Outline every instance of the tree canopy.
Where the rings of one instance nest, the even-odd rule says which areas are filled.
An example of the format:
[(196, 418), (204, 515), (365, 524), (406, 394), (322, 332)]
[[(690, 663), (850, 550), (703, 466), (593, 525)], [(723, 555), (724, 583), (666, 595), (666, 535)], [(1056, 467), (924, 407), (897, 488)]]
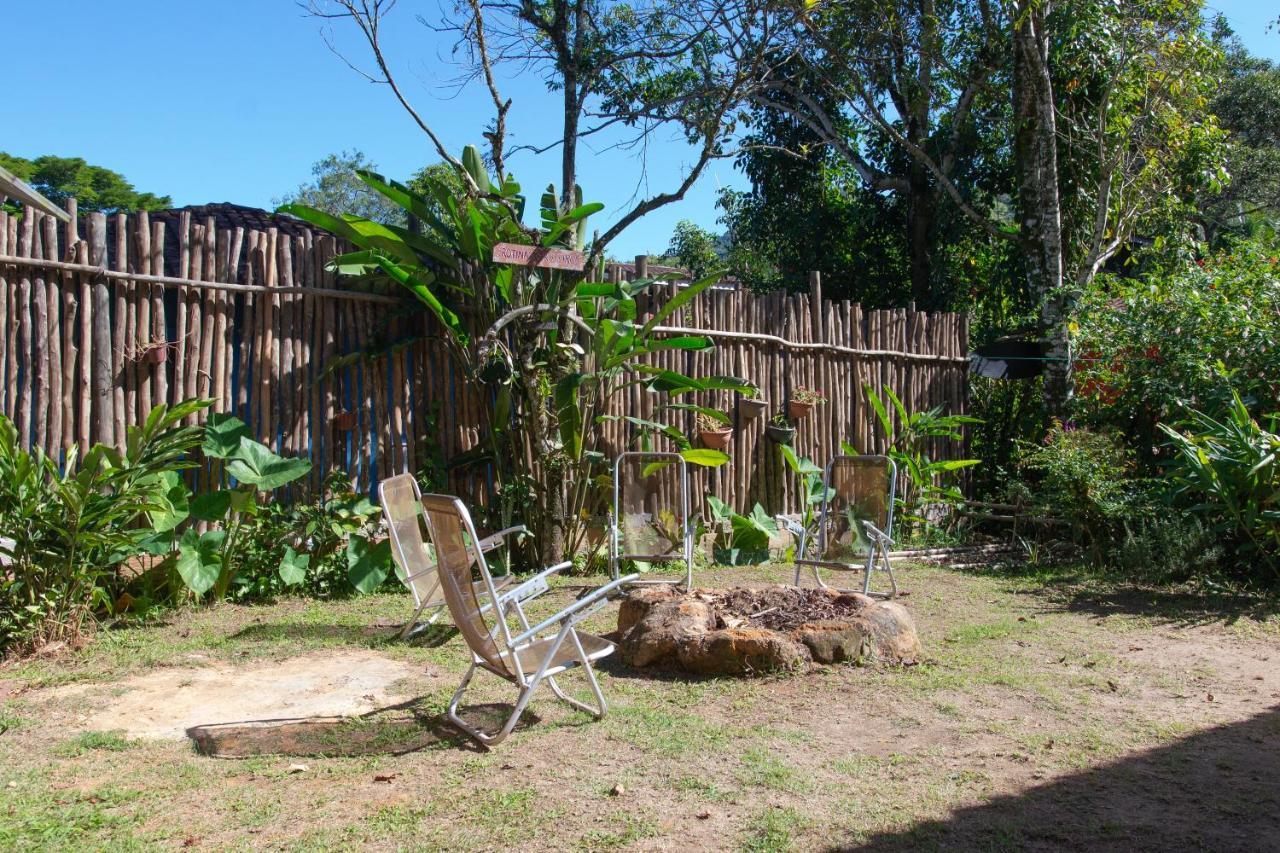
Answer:
[(172, 205), (170, 196), (137, 191), (123, 175), (105, 167), (92, 165), (82, 158), (43, 155), (30, 160), (0, 151), (0, 164), (56, 204), (62, 205), (71, 197), (76, 198), (80, 211), (123, 211), (163, 209)]

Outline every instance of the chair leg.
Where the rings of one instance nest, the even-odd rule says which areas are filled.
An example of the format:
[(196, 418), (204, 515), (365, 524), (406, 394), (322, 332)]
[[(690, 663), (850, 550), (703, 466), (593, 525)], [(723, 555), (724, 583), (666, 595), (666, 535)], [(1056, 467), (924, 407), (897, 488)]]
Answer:
[[(416, 610), (397, 636), (398, 639), (403, 640), (413, 635), (435, 623), (443, 613), (445, 607), (444, 603), (433, 603), (425, 600)], [(428, 606), (434, 606), (438, 609), (424, 623), (419, 623), (418, 618)]]
[(491, 734), (485, 732), (463, 720), (458, 713), (458, 707), (478, 666), (473, 663), (464, 676), (460, 685), (449, 703), (447, 710), (447, 718), (462, 731), (487, 748), (495, 746), (509, 735), (522, 715), (541, 677), (537, 675), (528, 685), (522, 688), (514, 708), (501, 729)]
[(608, 709), (606, 701), (590, 662), (587, 657), (575, 629), (570, 636), (579, 654), (579, 660), (585, 676), (597, 703), (595, 707), (582, 702), (571, 697), (560, 687), (555, 677), (550, 677), (546, 679), (554, 694), (563, 701), (575, 708), (590, 714), (597, 719), (602, 719), (606, 714)]

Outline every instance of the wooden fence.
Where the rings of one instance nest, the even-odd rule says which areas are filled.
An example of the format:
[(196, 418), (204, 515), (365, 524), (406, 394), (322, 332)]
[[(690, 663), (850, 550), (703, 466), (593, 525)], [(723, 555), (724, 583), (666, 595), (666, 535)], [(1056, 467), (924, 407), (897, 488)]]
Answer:
[[(182, 212), (77, 216), (72, 201), (70, 224), (32, 211), (19, 218), (0, 212), (0, 409), (17, 424), (21, 441), (60, 458), (73, 445), (123, 443), (126, 426), (139, 423), (153, 405), (197, 396), (214, 398), (213, 411), (231, 411), (247, 422), (256, 437), (279, 452), (313, 459), (312, 487), (331, 471), (346, 470), (360, 490), (372, 490), (381, 476), (420, 469), (431, 458), (449, 458), (478, 444), (481, 398), (432, 339), (432, 321), (399, 294), (342, 290), (323, 266), (338, 248), (334, 237), (288, 220), (255, 227), (229, 227)], [(758, 500), (773, 512), (792, 508), (792, 478), (784, 473), (776, 446), (764, 438), (765, 423), (797, 387), (819, 389), (830, 401), (800, 423), (794, 446), (800, 454), (826, 460), (844, 440), (867, 451), (884, 448), (862, 385), (890, 385), (911, 409), (940, 404), (953, 413), (965, 409), (967, 330), (963, 316), (910, 310), (864, 311), (855, 304), (822, 300), (815, 280), (814, 293), (757, 295), (727, 288), (707, 291), (668, 323), (712, 335), (720, 346), (706, 354), (663, 351), (654, 363), (698, 375), (733, 374), (755, 382), (770, 402), (768, 415), (748, 420), (728, 393), (709, 394), (695, 402), (722, 408), (735, 417), (732, 465), (696, 476), (695, 498), (708, 491), (743, 509)], [(656, 397), (636, 388), (621, 405), (629, 415), (653, 416)], [(486, 490), (483, 481), (456, 478), (450, 487), (478, 500)], [(611, 424), (605, 442), (613, 451), (627, 444), (626, 426)], [(667, 299), (678, 285), (667, 284), (652, 298)], [(344, 360), (343, 355), (373, 352), (376, 356)]]

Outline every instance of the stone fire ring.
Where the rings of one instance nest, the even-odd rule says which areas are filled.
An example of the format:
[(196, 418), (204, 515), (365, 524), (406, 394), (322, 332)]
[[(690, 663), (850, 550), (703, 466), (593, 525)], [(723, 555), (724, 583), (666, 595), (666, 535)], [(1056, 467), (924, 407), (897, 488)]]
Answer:
[(897, 601), (881, 601), (856, 593), (840, 593), (833, 590), (775, 585), (714, 590), (696, 589), (686, 592), (669, 585), (636, 588), (623, 597), (618, 618), (619, 647), (622, 660), (634, 667), (669, 667), (704, 675), (746, 675), (803, 669), (812, 663), (850, 662), (859, 664), (873, 661), (906, 664), (918, 661), (920, 649), (912, 617)]

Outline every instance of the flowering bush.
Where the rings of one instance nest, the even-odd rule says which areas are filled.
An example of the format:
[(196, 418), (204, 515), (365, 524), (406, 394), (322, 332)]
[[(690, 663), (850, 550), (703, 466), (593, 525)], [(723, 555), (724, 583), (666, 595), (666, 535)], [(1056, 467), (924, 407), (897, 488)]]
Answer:
[(1176, 420), (1187, 407), (1214, 412), (1226, 409), (1234, 392), (1239, 394), (1256, 416), (1280, 396), (1280, 270), (1274, 249), (1257, 243), (1241, 243), (1202, 261), (1171, 273), (1133, 280), (1105, 277), (1082, 300), (1073, 330), (1078, 363), (1078, 421), (1122, 432), (1144, 461), (1150, 460), (1163, 438), (1155, 424)]

